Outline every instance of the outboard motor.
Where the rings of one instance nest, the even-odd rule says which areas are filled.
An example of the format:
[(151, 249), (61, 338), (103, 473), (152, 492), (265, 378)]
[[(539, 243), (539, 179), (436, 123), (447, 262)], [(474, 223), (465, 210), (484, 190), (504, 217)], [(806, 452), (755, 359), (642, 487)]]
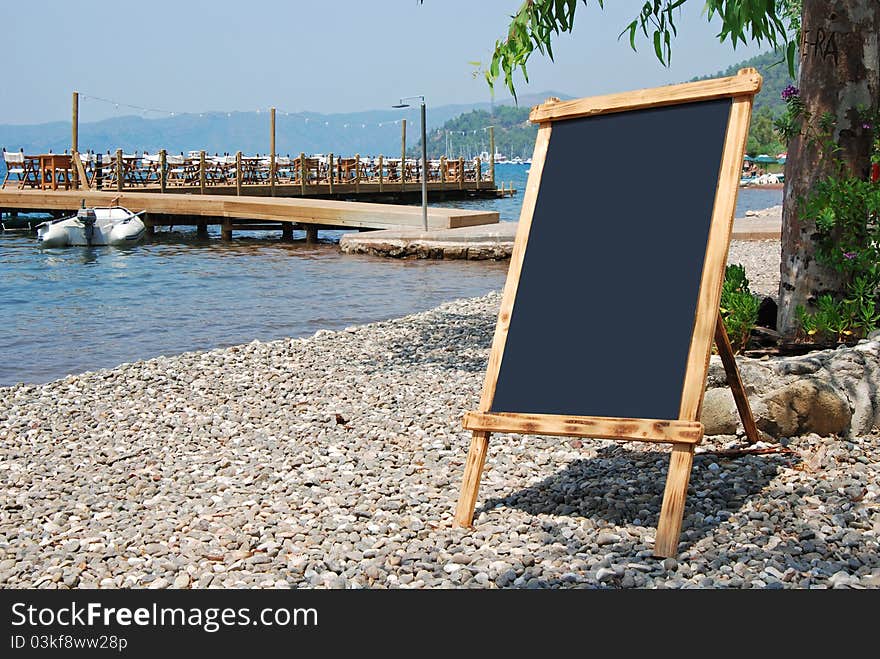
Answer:
[(85, 227), (85, 236), (88, 244), (91, 245), (94, 232), (94, 228), (96, 223), (96, 214), (93, 208), (82, 208), (77, 211), (77, 219)]

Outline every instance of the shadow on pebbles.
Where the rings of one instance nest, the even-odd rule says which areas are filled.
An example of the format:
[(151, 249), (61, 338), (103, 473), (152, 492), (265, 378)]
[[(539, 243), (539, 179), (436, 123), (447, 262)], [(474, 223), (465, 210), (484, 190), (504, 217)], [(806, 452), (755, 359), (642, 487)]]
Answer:
[[(713, 588), (880, 587), (877, 438), (793, 438), (794, 453), (724, 459), (705, 453), (696, 456), (678, 558), (657, 561), (651, 554), (668, 458), (662, 449), (634, 443), (497, 435), (491, 443), (473, 531), (452, 528), (452, 517), (470, 437), (461, 427), (461, 414), (477, 405), (500, 297), (494, 295), (449, 303), (426, 313), (301, 339), (250, 344), (123, 365), (36, 386), (20, 385), (0, 390), (0, 583), (4, 587), (295, 587), (588, 587)], [(705, 441), (701, 451), (734, 445), (736, 437)]]

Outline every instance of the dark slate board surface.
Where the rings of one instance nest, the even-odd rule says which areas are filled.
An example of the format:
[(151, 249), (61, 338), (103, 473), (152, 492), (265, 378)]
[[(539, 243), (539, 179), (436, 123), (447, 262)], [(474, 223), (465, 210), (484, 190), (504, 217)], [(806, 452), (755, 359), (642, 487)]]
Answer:
[(702, 270), (731, 103), (724, 99), (554, 122), (491, 411), (636, 418), (677, 419)]

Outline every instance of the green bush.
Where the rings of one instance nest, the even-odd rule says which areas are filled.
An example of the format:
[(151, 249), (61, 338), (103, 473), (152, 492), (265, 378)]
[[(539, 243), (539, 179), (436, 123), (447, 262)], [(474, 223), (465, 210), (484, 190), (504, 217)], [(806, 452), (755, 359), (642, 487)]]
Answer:
[(727, 265), (722, 289), (720, 309), (723, 321), (734, 352), (738, 352), (746, 347), (751, 333), (757, 322), (760, 301), (750, 290), (744, 267), (738, 264)]

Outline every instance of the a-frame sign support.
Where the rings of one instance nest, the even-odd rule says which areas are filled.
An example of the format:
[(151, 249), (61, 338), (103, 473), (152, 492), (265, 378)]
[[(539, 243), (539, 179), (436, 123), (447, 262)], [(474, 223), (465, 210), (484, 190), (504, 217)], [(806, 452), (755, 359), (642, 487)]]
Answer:
[[(517, 234), (478, 410), (464, 415), (464, 427), (473, 433), (455, 518), (457, 525), (471, 526), (491, 432), (570, 436), (672, 444), (672, 451), (656, 537), (655, 554), (661, 557), (676, 555), (695, 446), (703, 439), (703, 428), (700, 419), (712, 342), (717, 345), (746, 433), (752, 443), (759, 437), (718, 309), (753, 98), (761, 86), (761, 76), (753, 69), (742, 69), (737, 76), (607, 96), (546, 103), (533, 109), (530, 120), (540, 124)], [(721, 160), (716, 179), (712, 179), (714, 197), (696, 296), (696, 309), (687, 350), (677, 368), (683, 373), (679, 398), (674, 398), (678, 411), (665, 418), (641, 418), (513, 411), (496, 400), (503, 360), (518, 358), (505, 356), (521, 278), (526, 278), (524, 263), (544, 171), (554, 123), (593, 116), (725, 100), (729, 102), (714, 109), (729, 108), (723, 140), (718, 141)], [(529, 378), (521, 370), (518, 382)], [(535, 267), (530, 281), (535, 284)]]

